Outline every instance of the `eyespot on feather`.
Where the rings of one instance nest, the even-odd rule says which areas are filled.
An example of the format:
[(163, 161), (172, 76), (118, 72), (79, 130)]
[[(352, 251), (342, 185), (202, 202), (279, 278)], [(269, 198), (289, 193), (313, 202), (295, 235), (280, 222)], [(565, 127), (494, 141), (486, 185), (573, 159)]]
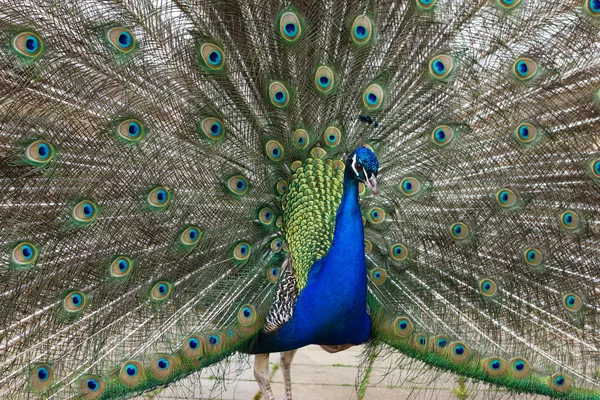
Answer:
[(198, 226), (190, 226), (181, 232), (179, 238), (181, 244), (185, 246), (195, 246), (200, 240), (203, 236), (203, 233)]
[(278, 181), (276, 185), (276, 190), (278, 194), (278, 195), (282, 195), (288, 192), (288, 184), (286, 180), (284, 179), (282, 179)]
[(266, 227), (270, 226), (274, 223), (275, 219), (275, 217), (274, 212), (272, 208), (267, 206), (262, 208), (258, 211), (258, 217), (260, 224)]
[(52, 367), (48, 364), (37, 364), (31, 371), (29, 375), (29, 385), (32, 390), (36, 392), (40, 392), (45, 390), (51, 386), (53, 381), (54, 375), (54, 371)]
[(134, 49), (136, 42), (135, 38), (133, 34), (129, 29), (121, 27), (116, 27), (109, 29), (106, 33), (106, 37), (109, 42), (112, 46), (118, 50), (123, 53), (128, 53)]
[(390, 256), (393, 261), (403, 261), (407, 259), (408, 255), (408, 251), (405, 245), (404, 245), (400, 243), (395, 243), (390, 246), (390, 253), (389, 251)]
[(158, 301), (163, 301), (167, 299), (170, 295), (172, 290), (172, 284), (166, 281), (159, 281), (154, 284), (151, 291), (151, 296), (153, 300)]
[(87, 299), (84, 293), (80, 291), (72, 291), (67, 294), (63, 300), (63, 309), (70, 313), (75, 313), (81, 311), (85, 307)]
[(535, 248), (528, 248), (524, 251), (523, 255), (525, 263), (532, 266), (536, 267), (542, 265), (543, 261), (543, 254), (539, 249)]
[(434, 4), (435, 6), (437, 0), (415, 0), (415, 1), (417, 5), (420, 9), (428, 10), (434, 7)]
[(394, 322), (394, 333), (398, 336), (405, 338), (410, 336), (413, 331), (413, 324), (411, 320), (406, 317), (397, 317)]
[(375, 268), (371, 270), (370, 269), (369, 276), (370, 280), (374, 284), (378, 286), (383, 284), (384, 283), (385, 283), (387, 277), (387, 273), (385, 269), (381, 268)]
[(567, 311), (574, 313), (580, 311), (583, 305), (583, 303), (581, 297), (576, 294), (572, 293), (568, 293), (563, 296), (563, 305)]
[(251, 252), (251, 246), (246, 242), (240, 242), (233, 248), (232, 255), (233, 256), (235, 260), (243, 262), (247, 261), (250, 256)]
[(536, 65), (535, 61), (529, 58), (518, 58), (514, 63), (512, 68), (514, 74), (519, 80), (523, 81), (527, 81), (532, 79), (537, 74), (538, 70), (537, 63)]
[(486, 279), (481, 279), (478, 283), (479, 290), (482, 295), (487, 297), (491, 297), (495, 295), (497, 292), (497, 287), (496, 283), (492, 280), (488, 278), (484, 278)]
[(283, 242), (281, 238), (279, 237), (277, 237), (271, 240), (270, 246), (271, 250), (276, 253), (280, 251), (282, 248)]
[(96, 205), (92, 202), (88, 200), (85, 200), (78, 203), (73, 209), (71, 214), (74, 219), (78, 222), (82, 224), (89, 224), (93, 222), (96, 218), (98, 213), (98, 209)]
[(340, 129), (334, 126), (330, 126), (325, 129), (325, 130), (323, 134), (324, 141), (326, 145), (331, 147), (336, 146), (341, 142), (341, 133)]
[(121, 122), (118, 126), (116, 130), (117, 136), (121, 139), (125, 140), (126, 142), (135, 143), (141, 140), (145, 135), (145, 131), (144, 126), (139, 120), (135, 119), (128, 119)]
[(431, 59), (429, 63), (429, 70), (431, 74), (434, 78), (442, 80), (448, 78), (454, 69), (454, 62), (451, 56), (445, 54), (441, 54)]
[(304, 129), (298, 129), (293, 133), (292, 138), (292, 140), (293, 146), (300, 149), (304, 149), (308, 147), (310, 143), (310, 138), (308, 132)]
[(206, 351), (209, 353), (217, 353), (221, 351), (223, 344), (223, 335), (219, 332), (209, 332), (206, 336), (204, 341), (206, 345)]
[(269, 140), (265, 146), (265, 151), (267, 156), (271, 161), (278, 162), (283, 160), (284, 153), (284, 149), (282, 145), (278, 141), (274, 140)]
[(11, 262), (19, 266), (29, 266), (35, 263), (38, 257), (39, 252), (36, 246), (30, 242), (25, 241), (19, 243), (13, 247), (11, 254)]
[(203, 119), (200, 124), (200, 129), (205, 136), (207, 138), (213, 141), (219, 141), (224, 138), (226, 132), (222, 120), (217, 118), (212, 117), (208, 117)]
[(45, 165), (51, 161), (54, 157), (55, 153), (54, 148), (50, 143), (44, 140), (36, 140), (28, 145), (26, 148), (25, 153), (26, 158), (31, 164), (40, 166)]
[(315, 75), (315, 86), (318, 91), (322, 93), (329, 93), (333, 88), (335, 84), (335, 76), (333, 71), (330, 67), (326, 66), (321, 66), (317, 68)]
[(384, 222), (386, 217), (386, 213), (382, 208), (378, 207), (372, 207), (372, 208), (368, 210), (367, 217), (368, 222), (372, 224), (373, 225), (378, 225)]
[(200, 47), (200, 53), (204, 66), (213, 71), (220, 70), (224, 68), (225, 62), (225, 56), (223, 51), (220, 47), (215, 44), (211, 43), (203, 43)]
[(239, 196), (244, 196), (247, 192), (249, 187), (247, 179), (241, 175), (237, 175), (230, 177), (227, 181), (227, 188), (232, 195)]
[(280, 82), (276, 81), (269, 84), (269, 98), (272, 105), (278, 108), (285, 108), (289, 103), (290, 99), (290, 95), (288, 90), (284, 84)]
[(196, 335), (190, 335), (184, 340), (182, 348), (182, 352), (184, 357), (191, 359), (196, 359), (202, 355), (204, 351), (204, 341), (200, 336)]
[(450, 360), (456, 363), (465, 363), (470, 359), (471, 355), (471, 351), (465, 343), (458, 341), (459, 342), (454, 342), (450, 344), (447, 348), (446, 355)]
[(482, 368), (486, 374), (492, 377), (501, 377), (507, 374), (508, 368), (508, 364), (503, 358), (497, 357), (490, 357), (492, 358), (487, 358), (481, 361)]
[(365, 254), (370, 254), (372, 250), (372, 244), (369, 240), (365, 239), (364, 242), (364, 246)]
[(565, 392), (569, 390), (572, 384), (572, 379), (569, 375), (562, 373), (555, 373), (549, 377), (548, 383), (551, 389), (558, 392)]
[(422, 184), (420, 180), (416, 177), (405, 177), (401, 182), (399, 186), (400, 191), (407, 197), (412, 197), (420, 193), (422, 189)]
[(509, 363), (509, 371), (513, 378), (518, 379), (525, 379), (531, 375), (532, 369), (529, 362), (525, 359), (521, 357), (516, 357), (511, 359)]
[(521, 144), (526, 145), (531, 144), (539, 140), (540, 135), (536, 127), (530, 123), (524, 122), (517, 126), (515, 130), (513, 135), (516, 140)]
[(141, 380), (143, 376), (144, 372), (144, 368), (142, 364), (134, 360), (130, 360), (125, 362), (122, 366), (120, 371), (119, 376), (122, 382), (126, 385), (130, 387), (135, 387)]
[(237, 317), (238, 323), (244, 327), (248, 327), (254, 325), (258, 319), (258, 315), (255, 308), (252, 305), (246, 304), (241, 306), (238, 312)]
[(495, 198), (498, 204), (503, 208), (508, 209), (514, 206), (517, 202), (517, 196), (514, 191), (508, 188), (502, 188), (496, 192)]
[(518, 6), (521, 2), (521, 0), (496, 0), (497, 4), (502, 8), (508, 10), (512, 9)]
[(422, 333), (420, 334), (414, 335), (412, 342), (413, 347), (418, 350), (425, 352), (429, 349), (429, 339), (427, 335)]
[(158, 354), (153, 357), (149, 369), (151, 373), (156, 379), (163, 380), (167, 379), (174, 372), (175, 368), (175, 360), (171, 357), (165, 354)]
[(453, 239), (457, 241), (462, 241), (466, 239), (467, 239), (470, 234), (470, 231), (468, 227), (465, 223), (461, 222), (456, 222), (450, 226), (450, 233)]
[(22, 32), (17, 34), (12, 38), (11, 43), (13, 49), (19, 54), (26, 57), (31, 59), (36, 57), (40, 55), (43, 51), (44, 47), (43, 43), (41, 39), (36, 33), (30, 32)]
[(593, 17), (599, 17), (600, 15), (600, 2), (597, 0), (585, 0), (584, 4), (584, 8), (587, 13)]
[(272, 265), (267, 267), (266, 272), (267, 278), (270, 282), (274, 283), (277, 282), (280, 276), (280, 267), (276, 265)]
[(431, 350), (435, 353), (439, 355), (444, 355), (449, 344), (450, 344), (450, 340), (448, 336), (446, 335), (439, 335), (434, 337), (430, 340), (430, 344)]
[(162, 186), (157, 186), (148, 193), (147, 197), (147, 201), (148, 205), (154, 209), (164, 209), (168, 205), (171, 198), (171, 194), (169, 190)]
[(110, 263), (110, 275), (115, 278), (123, 278), (129, 276), (132, 270), (133, 266), (133, 260), (127, 257), (123, 256), (118, 256)]
[(367, 87), (363, 93), (363, 104), (365, 108), (371, 111), (380, 109), (383, 104), (384, 98), (384, 89), (378, 84), (372, 84)]
[(582, 227), (582, 222), (580, 217), (578, 213), (572, 210), (568, 210), (563, 212), (560, 216), (560, 222), (563, 228), (564, 228), (568, 231), (575, 231)]
[(100, 398), (103, 394), (106, 387), (106, 383), (101, 379), (94, 375), (87, 375), (80, 379), (78, 385), (80, 393), (83, 399), (88, 400), (94, 400)]
[(360, 15), (355, 18), (351, 26), (351, 37), (354, 43), (358, 45), (364, 45), (370, 42), (373, 34), (373, 24), (370, 18), (364, 15)]
[(283, 13), (280, 18), (279, 23), (280, 32), (281, 36), (285, 41), (290, 42), (294, 42), (301, 36), (302, 32), (302, 25), (300, 19), (296, 13), (291, 11)]
[(431, 138), (433, 143), (443, 148), (450, 144), (453, 140), (455, 135), (453, 130), (450, 126), (444, 125), (439, 125), (433, 129)]

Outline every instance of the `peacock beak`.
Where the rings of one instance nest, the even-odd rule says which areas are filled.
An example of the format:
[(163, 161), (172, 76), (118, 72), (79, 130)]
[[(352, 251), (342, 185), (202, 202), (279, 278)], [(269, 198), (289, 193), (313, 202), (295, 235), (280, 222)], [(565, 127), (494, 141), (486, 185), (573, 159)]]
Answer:
[(378, 195), (377, 186), (376, 176), (373, 174), (369, 177), (367, 174), (367, 179), (365, 182), (365, 183), (369, 189), (370, 189), (373, 194), (373, 195), (377, 196)]

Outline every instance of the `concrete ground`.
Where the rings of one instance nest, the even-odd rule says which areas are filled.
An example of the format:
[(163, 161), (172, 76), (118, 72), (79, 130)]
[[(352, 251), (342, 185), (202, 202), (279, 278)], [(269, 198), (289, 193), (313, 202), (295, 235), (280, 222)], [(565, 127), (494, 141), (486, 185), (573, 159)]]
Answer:
[[(426, 375), (423, 364), (417, 362), (407, 363), (402, 369), (389, 367), (393, 360), (382, 357), (375, 358), (368, 374), (368, 380), (359, 379), (359, 370), (361, 347), (355, 347), (336, 354), (328, 354), (318, 346), (308, 346), (298, 351), (292, 364), (293, 399), (298, 400), (345, 400), (356, 399), (373, 400), (432, 399), (441, 400), (462, 398), (452, 392), (459, 387), (457, 379), (452, 375), (440, 373), (432, 378), (430, 373)], [(257, 384), (253, 378), (252, 359), (250, 364), (245, 363), (239, 371), (231, 370), (225, 374), (221, 371), (208, 369), (199, 376), (193, 376), (160, 391), (136, 399), (170, 400), (189, 399), (259, 400), (261, 395)], [(529, 399), (534, 397), (520, 395), (516, 396), (484, 385), (467, 383), (465, 388), (469, 396), (465, 399), (499, 399), (506, 400), (510, 398)], [(279, 365), (279, 354), (272, 354), (270, 360), (272, 373), (272, 388), (277, 400), (283, 399), (284, 389), (283, 378)], [(210, 373), (219, 374), (215, 376)]]

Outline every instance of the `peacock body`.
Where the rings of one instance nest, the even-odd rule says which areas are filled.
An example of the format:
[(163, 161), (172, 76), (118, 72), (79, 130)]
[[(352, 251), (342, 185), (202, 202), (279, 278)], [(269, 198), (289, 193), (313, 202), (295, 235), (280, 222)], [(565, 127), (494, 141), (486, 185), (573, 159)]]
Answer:
[[(398, 366), (417, 359), (436, 369), (501, 386), (513, 391), (572, 399), (600, 399), (599, 305), (600, 291), (600, 138), (595, 130), (600, 116), (600, 3), (595, 0), (491, 0), (319, 1), (103, 0), (60, 1), (6, 0), (0, 6), (0, 395), (4, 398), (122, 398), (166, 385), (212, 365), (220, 366), (235, 352), (259, 354), (264, 366), (264, 353), (282, 351), (287, 381), (294, 350), (310, 343), (332, 350), (366, 342), (369, 355), (398, 354)], [(269, 400), (268, 379), (257, 373), (258, 382)]]

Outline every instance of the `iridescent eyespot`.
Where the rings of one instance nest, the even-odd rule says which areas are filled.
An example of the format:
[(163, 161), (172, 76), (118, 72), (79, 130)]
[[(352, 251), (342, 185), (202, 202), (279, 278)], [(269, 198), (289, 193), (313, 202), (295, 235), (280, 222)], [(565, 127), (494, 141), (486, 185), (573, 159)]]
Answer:
[(445, 355), (447, 350), (447, 348), (450, 343), (450, 339), (445, 335), (440, 335), (433, 338), (432, 343), (433, 350), (436, 354), (441, 355)]
[(398, 317), (394, 322), (394, 330), (395, 334), (401, 337), (406, 337), (410, 335), (412, 333), (413, 329), (413, 324), (408, 318), (404, 317)]
[(45, 165), (53, 159), (54, 155), (54, 149), (52, 145), (48, 142), (44, 140), (36, 140), (27, 146), (25, 151), (25, 155), (28, 161), (29, 161), (34, 165)]
[(466, 239), (469, 235), (470, 231), (468, 227), (465, 223), (460, 222), (456, 222), (450, 226), (450, 232), (453, 239), (458, 240), (462, 240)]
[(436, 1), (437, 0), (415, 0), (418, 7), (424, 9), (430, 9), (435, 5)]
[(172, 290), (172, 284), (166, 281), (160, 281), (156, 282), (152, 288), (151, 293), (152, 299), (158, 301), (162, 301), (168, 298)]
[(124, 53), (127, 53), (134, 49), (136, 43), (135, 38), (130, 30), (125, 28), (120, 27), (116, 27), (107, 31), (106, 36), (107, 40), (118, 50)]
[(78, 222), (82, 224), (89, 224), (93, 222), (96, 218), (98, 213), (98, 209), (96, 205), (92, 202), (88, 200), (85, 200), (78, 203), (73, 209), (71, 213), (72, 217)]
[(369, 240), (365, 239), (364, 242), (364, 248), (365, 254), (370, 254), (371, 252), (373, 247), (372, 244)]
[(532, 79), (536, 74), (538, 69), (536, 63), (532, 59), (526, 58), (518, 58), (513, 65), (513, 72), (519, 80), (526, 81)]
[(543, 256), (540, 250), (535, 248), (528, 248), (523, 252), (524, 259), (526, 263), (532, 266), (538, 266), (542, 264), (543, 260)]
[(520, 4), (521, 0), (497, 0), (497, 4), (503, 8), (506, 9), (511, 9), (515, 7)]
[(279, 21), (280, 31), (281, 35), (283, 39), (289, 42), (293, 42), (297, 40), (300, 36), (302, 32), (302, 28), (299, 17), (293, 12), (289, 11), (282, 14)]
[(442, 79), (446, 78), (450, 75), (454, 68), (454, 62), (452, 58), (448, 55), (443, 54), (435, 57), (430, 60), (429, 65), (429, 70), (433, 77), (438, 79)]
[(575, 211), (571, 210), (567, 210), (560, 215), (560, 221), (563, 227), (568, 230), (572, 231), (576, 230), (581, 227), (581, 219), (579, 215)]
[(415, 177), (406, 177), (401, 181), (400, 185), (400, 189), (403, 194), (408, 197), (414, 196), (420, 192), (422, 187), (421, 181)]
[(393, 261), (401, 261), (405, 260), (408, 256), (408, 251), (406, 247), (402, 244), (400, 243), (396, 243), (390, 246), (390, 255)]
[(245, 261), (250, 257), (251, 251), (251, 247), (248, 243), (244, 242), (241, 242), (236, 245), (233, 249), (233, 250), (232, 254), (236, 261)]
[(359, 45), (363, 45), (369, 42), (372, 36), (373, 25), (370, 18), (361, 15), (355, 18), (351, 27), (351, 37), (355, 44)]
[(287, 193), (288, 189), (288, 184), (286, 180), (282, 179), (283, 180), (279, 180), (276, 185), (276, 190), (279, 195), (283, 195), (283, 194)]
[(283, 216), (278, 216), (275, 222), (275, 224), (277, 228), (281, 228), (283, 224)]
[(241, 306), (239, 310), (237, 315), (237, 319), (240, 325), (247, 327), (248, 326), (252, 326), (258, 320), (258, 316), (255, 308), (252, 305), (246, 304)]
[(447, 356), (454, 362), (459, 363), (463, 363), (469, 360), (471, 355), (471, 352), (469, 348), (465, 343), (461, 342), (453, 342), (448, 346), (447, 351)]
[(205, 43), (200, 46), (200, 53), (204, 64), (208, 69), (213, 70), (218, 70), (222, 69), (225, 63), (225, 59), (224, 54), (222, 49), (216, 45), (212, 43)]
[(155, 209), (162, 209), (167, 206), (171, 198), (171, 194), (169, 190), (162, 186), (158, 186), (149, 192), (146, 199), (149, 206)]
[(478, 283), (480, 293), (485, 296), (488, 297), (494, 296), (497, 292), (497, 287), (496, 283), (492, 280), (487, 278), (479, 281), (479, 285)]
[(195, 335), (191, 335), (186, 338), (183, 343), (182, 350), (184, 357), (194, 359), (202, 355), (203, 353), (203, 341), (200, 337)]
[(501, 207), (506, 208), (510, 208), (515, 205), (517, 201), (517, 197), (515, 193), (510, 189), (506, 188), (502, 188), (496, 192), (496, 200)]
[(566, 309), (571, 312), (578, 312), (582, 307), (583, 303), (581, 299), (582, 298), (577, 295), (572, 293), (570, 293), (563, 296), (563, 304)]
[(168, 378), (174, 370), (175, 366), (172, 358), (165, 354), (159, 354), (155, 355), (150, 364), (150, 370), (153, 376), (158, 379), (162, 380)]
[(441, 147), (445, 147), (446, 145), (450, 144), (454, 137), (454, 132), (452, 128), (446, 125), (441, 125), (434, 128), (432, 132), (432, 139), (433, 143)]
[(120, 378), (123, 383), (130, 387), (134, 387), (139, 383), (143, 376), (143, 372), (144, 370), (142, 364), (136, 361), (131, 360), (124, 363), (121, 368), (119, 375)]
[(384, 283), (385, 282), (387, 277), (387, 273), (385, 269), (379, 268), (375, 268), (370, 271), (369, 276), (370, 280), (376, 285), (380, 285)]
[(83, 309), (86, 303), (86, 297), (84, 293), (80, 291), (73, 291), (68, 293), (63, 300), (63, 308), (68, 312), (72, 313), (80, 311)]
[(13, 49), (21, 55), (31, 58), (35, 57), (41, 54), (44, 48), (41, 40), (39, 36), (32, 32), (23, 32), (18, 34), (13, 37), (11, 42)]
[(220, 350), (221, 349), (222, 339), (222, 335), (219, 333), (215, 332), (213, 333), (209, 333), (206, 337), (207, 350), (211, 352), (216, 352)]
[(53, 380), (54, 374), (54, 370), (50, 365), (46, 364), (40, 364), (32, 369), (29, 375), (29, 384), (32, 389), (37, 392), (42, 391), (46, 389), (51, 386)]
[(538, 132), (536, 127), (531, 124), (527, 123), (522, 123), (515, 129), (514, 136), (516, 140), (522, 144), (528, 144), (532, 143), (538, 139)]
[(518, 379), (525, 379), (531, 374), (532, 370), (530, 365), (528, 361), (521, 357), (515, 357), (509, 362), (510, 366), (510, 372), (513, 378)]
[(263, 208), (259, 210), (258, 217), (260, 223), (264, 226), (268, 226), (272, 225), (275, 219), (274, 212), (272, 208), (270, 207), (263, 207)]
[(265, 150), (266, 154), (270, 160), (277, 162), (283, 160), (284, 150), (283, 146), (277, 141), (275, 140), (270, 140), (266, 143), (265, 148)]
[(340, 129), (334, 126), (330, 126), (325, 129), (325, 130), (323, 135), (325, 144), (328, 146), (337, 146), (341, 141), (341, 133)]
[(236, 175), (228, 179), (227, 184), (227, 188), (232, 195), (238, 196), (242, 196), (246, 194), (248, 190), (248, 183), (245, 177), (240, 175)]
[(549, 377), (549, 384), (552, 389), (559, 392), (565, 392), (569, 390), (571, 386), (572, 382), (572, 378), (568, 375), (561, 373), (555, 373)]
[(116, 132), (119, 138), (129, 142), (133, 143), (137, 142), (145, 136), (145, 130), (143, 124), (139, 120), (135, 119), (128, 119), (121, 122), (118, 126)]
[(267, 277), (268, 280), (273, 283), (277, 282), (279, 278), (280, 274), (280, 270), (279, 266), (275, 265), (274, 265), (267, 267), (266, 271)]
[(596, 17), (600, 16), (600, 0), (586, 0), (584, 8), (590, 15)]
[(300, 149), (305, 149), (310, 143), (310, 139), (308, 133), (305, 129), (298, 129), (293, 133), (292, 138), (292, 142), (294, 146)]
[(92, 375), (85, 375), (79, 382), (79, 391), (84, 399), (97, 399), (101, 397), (105, 390), (105, 382), (96, 376)]
[(202, 120), (200, 124), (200, 129), (205, 136), (209, 139), (215, 141), (219, 141), (225, 137), (225, 131), (223, 123), (219, 118), (209, 117)]
[(282, 248), (283, 243), (281, 238), (277, 237), (273, 239), (270, 244), (270, 247), (273, 252), (279, 252)]
[(385, 221), (386, 213), (382, 208), (378, 207), (373, 207), (368, 211), (367, 216), (368, 221), (372, 224), (377, 225)]
[(272, 105), (278, 108), (282, 108), (286, 107), (289, 103), (289, 93), (287, 89), (283, 83), (277, 81), (273, 82), (269, 85), (269, 97), (271, 101)]
[(322, 93), (329, 93), (333, 89), (335, 82), (335, 78), (333, 70), (327, 66), (321, 66), (317, 68), (315, 75), (315, 85), (318, 91)]
[(428, 337), (425, 335), (415, 335), (413, 341), (413, 345), (419, 350), (426, 350), (428, 346)]
[(508, 370), (508, 363), (502, 358), (497, 357), (493, 357), (482, 360), (482, 366), (484, 370), (489, 376), (496, 377), (504, 376)]
[(122, 278), (130, 274), (133, 266), (133, 260), (127, 257), (123, 256), (118, 256), (110, 263), (110, 275), (115, 278)]
[(382, 87), (378, 84), (372, 84), (367, 87), (363, 93), (363, 105), (369, 110), (376, 110), (382, 107), (384, 97), (384, 91)]
[(203, 233), (198, 226), (189, 226), (181, 233), (179, 238), (182, 245), (187, 246), (193, 246), (197, 244), (203, 236)]
[(19, 242), (13, 249), (11, 253), (11, 261), (15, 264), (21, 266), (29, 266), (33, 264), (37, 260), (38, 256), (38, 251), (37, 247), (33, 244), (29, 242)]

